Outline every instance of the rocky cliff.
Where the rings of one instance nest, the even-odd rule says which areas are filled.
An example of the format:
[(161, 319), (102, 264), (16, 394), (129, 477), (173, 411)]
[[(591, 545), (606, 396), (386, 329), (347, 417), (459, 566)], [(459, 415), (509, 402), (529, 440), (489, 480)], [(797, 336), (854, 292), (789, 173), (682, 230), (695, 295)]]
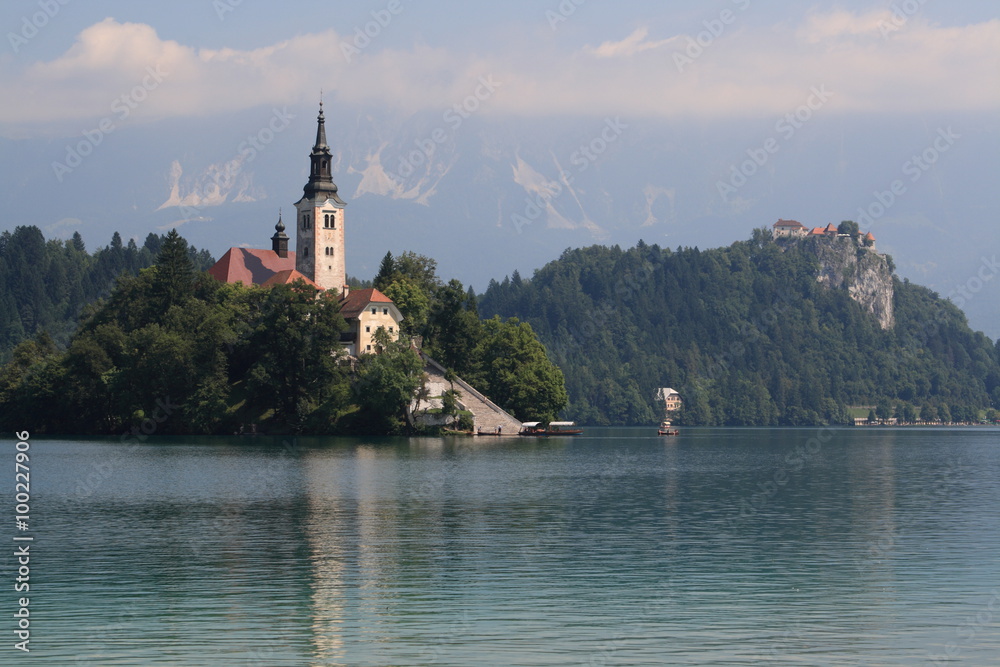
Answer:
[(842, 237), (810, 239), (803, 241), (803, 245), (817, 256), (820, 264), (817, 280), (823, 285), (831, 289), (846, 289), (851, 298), (875, 316), (883, 330), (891, 329), (895, 325), (894, 306), (894, 292), (891, 261), (886, 255), (879, 254), (853, 238)]

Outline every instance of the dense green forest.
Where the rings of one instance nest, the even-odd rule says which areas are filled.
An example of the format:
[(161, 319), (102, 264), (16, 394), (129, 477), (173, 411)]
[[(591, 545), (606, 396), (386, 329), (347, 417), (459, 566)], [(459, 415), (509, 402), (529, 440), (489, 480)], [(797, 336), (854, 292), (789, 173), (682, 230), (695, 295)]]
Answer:
[[(0, 428), (55, 433), (229, 434), (251, 427), (267, 433), (395, 433), (415, 430), (408, 420), (409, 403), (424, 381), (423, 364), (406, 337), (396, 343), (384, 335), (379, 339), (380, 354), (345, 360), (339, 337), (347, 327), (334, 295), (318, 291), (302, 282), (270, 288), (223, 284), (196, 268), (198, 256), (175, 231), (147, 243), (146, 252), (156, 250), (155, 263), (133, 275), (121, 272), (110, 295), (89, 308), (65, 349), (43, 330), (17, 346), (0, 372)], [(502, 406), (524, 419), (553, 417), (566, 403), (563, 379), (528, 325), (513, 320), (480, 321), (474, 296), (457, 281), (441, 282), (432, 259), (407, 252), (398, 258), (387, 255), (376, 283), (398, 299), (408, 334), (422, 336), (425, 348), (451, 369), (462, 373)], [(50, 249), (57, 256), (66, 246), (56, 242)]]
[[(45, 240), (41, 231), (36, 226), (20, 226), (11, 231), (4, 231), (0, 236), (0, 362), (8, 360), (12, 349), (19, 343), (43, 331), (48, 333), (56, 344), (65, 346), (76, 328), (79, 315), (85, 306), (110, 293), (116, 279), (122, 275), (135, 275), (141, 269), (152, 265), (163, 242), (163, 236), (150, 233), (141, 247), (131, 240), (125, 245), (119, 233), (115, 232), (109, 245), (89, 254), (78, 231), (68, 240)], [(189, 248), (190, 258), (197, 269), (206, 271), (215, 261), (207, 251)]]
[(779, 245), (765, 230), (756, 230), (751, 240), (718, 249), (679, 248), (675, 251), (641, 243), (631, 249), (597, 246), (567, 251), (526, 280), (516, 274), (490, 285), (478, 306), (484, 315), (516, 316), (530, 323), (565, 376), (570, 401), (564, 416), (589, 424), (649, 424), (663, 416), (653, 397), (657, 387), (673, 387), (683, 395), (682, 424), (747, 425), (847, 423), (850, 406), (872, 406), (879, 414), (970, 421), (1000, 405), (1000, 370), (997, 347), (985, 336), (970, 330), (963, 312), (928, 289), (893, 277), (896, 326), (886, 331), (842, 289), (828, 289), (817, 283), (817, 259), (807, 243)]

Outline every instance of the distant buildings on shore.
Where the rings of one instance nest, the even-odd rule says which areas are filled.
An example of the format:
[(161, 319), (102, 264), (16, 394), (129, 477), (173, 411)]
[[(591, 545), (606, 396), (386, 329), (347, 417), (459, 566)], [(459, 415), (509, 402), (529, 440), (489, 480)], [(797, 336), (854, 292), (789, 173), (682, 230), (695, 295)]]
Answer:
[(662, 403), (666, 416), (681, 410), (682, 404), (682, 400), (680, 394), (675, 390), (671, 388), (658, 388), (656, 391), (656, 400)]

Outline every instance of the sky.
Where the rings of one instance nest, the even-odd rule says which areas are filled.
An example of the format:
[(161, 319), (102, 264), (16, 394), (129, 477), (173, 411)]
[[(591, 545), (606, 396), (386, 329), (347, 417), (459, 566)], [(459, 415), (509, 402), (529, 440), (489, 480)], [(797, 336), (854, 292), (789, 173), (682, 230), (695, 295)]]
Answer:
[[(361, 2), (202, 0), (148, 3), (107, 0), (17, 0), (0, 5), (0, 93), (0, 171), (5, 183), (3, 228), (35, 223), (53, 237), (81, 231), (90, 247), (105, 243), (113, 227), (136, 239), (171, 224), (216, 255), (255, 238), (244, 233), (247, 218), (271, 219), (278, 204), (290, 209), (300, 187), (321, 89), (340, 154), (335, 179), (352, 205), (348, 241), (348, 272), (369, 278), (385, 250), (415, 249), (437, 257), (442, 275), (484, 286), (517, 268), (525, 277), (566, 248), (599, 243), (633, 244), (640, 238), (672, 245), (725, 245), (781, 218), (795, 218), (810, 226), (863, 217), (903, 275), (937, 290), (965, 308), (975, 328), (1000, 337), (996, 227), (1000, 90), (1000, 6), (990, 1), (893, 0), (798, 3), (787, 0), (733, 0), (611, 3), (594, 0), (488, 3), (400, 0)], [(263, 144), (250, 151), (239, 138), (256, 136)], [(481, 238), (484, 254), (469, 253)]]

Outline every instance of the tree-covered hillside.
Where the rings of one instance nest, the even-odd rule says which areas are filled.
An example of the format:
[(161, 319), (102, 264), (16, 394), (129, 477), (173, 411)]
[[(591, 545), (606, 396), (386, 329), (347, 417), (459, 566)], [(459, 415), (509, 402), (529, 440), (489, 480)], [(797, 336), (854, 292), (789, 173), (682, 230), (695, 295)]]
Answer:
[[(0, 236), (0, 361), (7, 361), (14, 346), (42, 331), (47, 332), (58, 345), (65, 345), (76, 328), (79, 315), (85, 306), (110, 293), (116, 279), (122, 275), (135, 275), (141, 269), (152, 265), (163, 242), (163, 236), (150, 233), (141, 247), (132, 240), (125, 244), (119, 234), (115, 233), (109, 245), (89, 254), (78, 231), (69, 241), (45, 240), (41, 231), (36, 226), (20, 226), (11, 231), (4, 231)], [(214, 261), (208, 252), (189, 248), (190, 258), (200, 271), (209, 268)]]
[(653, 397), (657, 387), (674, 387), (683, 395), (683, 423), (740, 425), (846, 423), (849, 406), (876, 405), (908, 414), (938, 415), (957, 420), (976, 419), (980, 410), (1000, 406), (1000, 370), (997, 347), (984, 335), (970, 331), (963, 312), (928, 289), (894, 278), (895, 327), (883, 331), (874, 317), (851, 299), (846, 289), (829, 289), (817, 283), (818, 258), (808, 242), (779, 245), (763, 230), (756, 230), (752, 240), (717, 249), (679, 248), (674, 251), (644, 244), (628, 250), (598, 246), (568, 251), (526, 280), (517, 275), (491, 284), (479, 304), (482, 315), (516, 316), (530, 323), (564, 373), (570, 401), (565, 416), (590, 424), (648, 424), (663, 416)]

